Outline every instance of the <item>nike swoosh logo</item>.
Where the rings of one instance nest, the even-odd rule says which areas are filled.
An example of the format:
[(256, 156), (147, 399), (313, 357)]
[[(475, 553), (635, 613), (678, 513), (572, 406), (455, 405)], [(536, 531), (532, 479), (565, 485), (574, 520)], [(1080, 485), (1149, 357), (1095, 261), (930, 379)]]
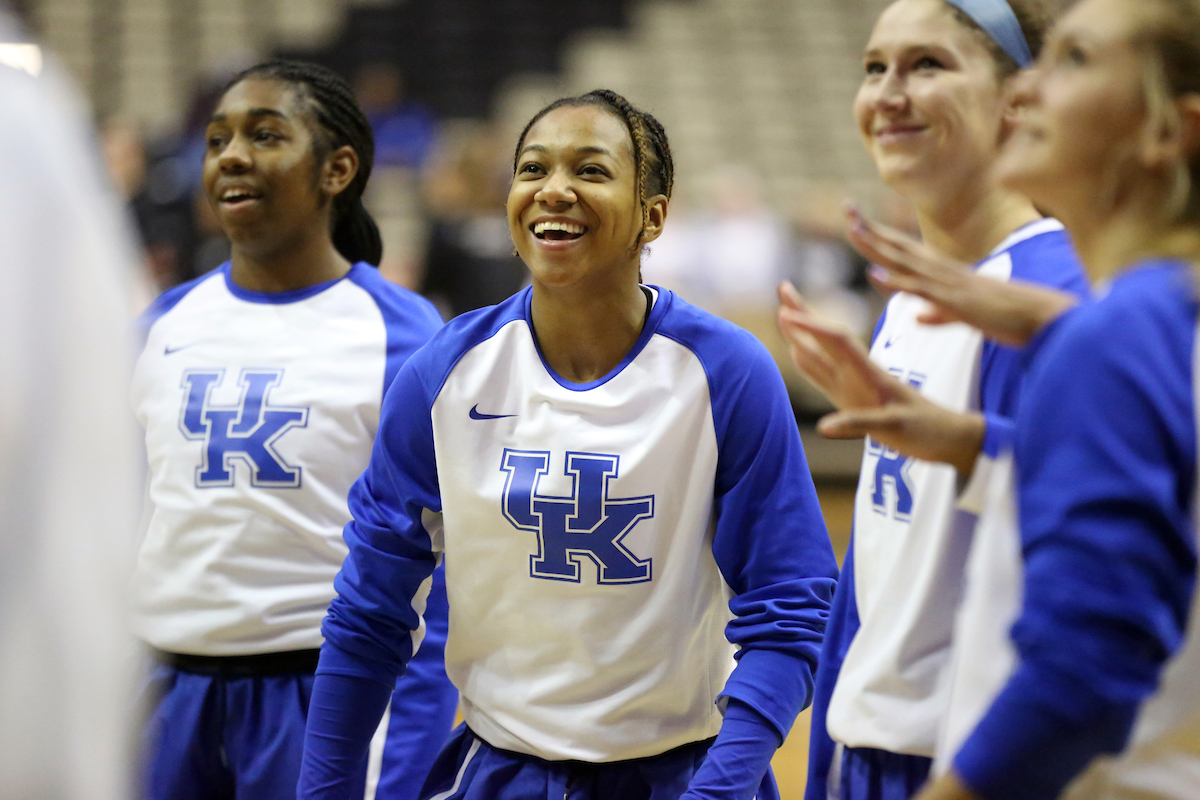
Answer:
[(884, 346), (883, 344), (884, 349), (890, 348), (896, 341), (900, 337), (892, 337), (885, 341)]
[(170, 355), (172, 354), (188, 348), (193, 346), (197, 343), (194, 343), (172, 348), (169, 345), (164, 347), (164, 355)]
[(469, 411), (469, 417), (474, 420), (492, 420), (513, 417), (518, 415), (497, 415), (485, 414), (478, 411), (478, 406), (477, 404)]

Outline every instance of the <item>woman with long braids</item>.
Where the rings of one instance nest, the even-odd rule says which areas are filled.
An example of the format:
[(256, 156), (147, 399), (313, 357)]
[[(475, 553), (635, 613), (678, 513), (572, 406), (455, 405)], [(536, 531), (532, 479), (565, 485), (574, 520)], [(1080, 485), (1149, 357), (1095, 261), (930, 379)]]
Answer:
[[(368, 462), (384, 394), (405, 360), (437, 331), (442, 322), (430, 304), (379, 276), (380, 236), (361, 200), (374, 157), (372, 133), (347, 84), (329, 70), (297, 62), (272, 62), (248, 69), (229, 83), (209, 122), (202, 185), (232, 245), (232, 259), (213, 273), (164, 293), (145, 314), (145, 345), (136, 366), (133, 395), (149, 458), (148, 522), (135, 576), (136, 627), (159, 660), (148, 689), (154, 702), (146, 736), (146, 796), (152, 800), (291, 799), (295, 797), (309, 700), (322, 637), (320, 629), (346, 549), (340, 534), (349, 516), (345, 494)], [(426, 612), (425, 645), (397, 686), (391, 717), (398, 736), (386, 753), (392, 773), (409, 771), (399, 787), (418, 785), (452, 725), (456, 696), (444, 673), (441, 652), (446, 623), (443, 589), (436, 582)], [(350, 778), (362, 798), (365, 771)]]
[(785, 388), (768, 352), (747, 333), (639, 280), (640, 252), (664, 229), (674, 167), (663, 126), (613, 92), (601, 90), (555, 102), (535, 115), (518, 141), (507, 211), (513, 243), (532, 273), (532, 286), (502, 304), (457, 317), (405, 365), (388, 395), (370, 467), (350, 493), (349, 556), (337, 580), (314, 690), (299, 797), (347, 799), (396, 675), (410, 657), (431, 573), (444, 556), (451, 619), (446, 668), (461, 693), (464, 722), (436, 763), (420, 796), (440, 800), (752, 799), (777, 797), (769, 761), (809, 696), (836, 569)]

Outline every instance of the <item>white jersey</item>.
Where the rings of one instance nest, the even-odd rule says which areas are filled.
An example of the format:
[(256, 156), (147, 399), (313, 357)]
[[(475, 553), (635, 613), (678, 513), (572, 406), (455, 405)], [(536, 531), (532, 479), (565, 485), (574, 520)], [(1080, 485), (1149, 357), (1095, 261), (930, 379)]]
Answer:
[(966, 584), (954, 631), (952, 664), (949, 671), (950, 701), (938, 738), (933, 773), (944, 773), (1015, 668), (1018, 654), (1008, 634), (1020, 611), (1024, 577), (1017, 510), (1014, 469), (1011, 451), (1006, 451), (994, 459), (981, 454), (960, 503), (960, 509), (978, 518), (966, 571)]
[(530, 289), (498, 306), (458, 317), (406, 364), (388, 397), (372, 465), (351, 493), (350, 554), (324, 629), (332, 649), (367, 656), (358, 667), (366, 677), (377, 664), (383, 676), (403, 666), (409, 647), (401, 632), (415, 628), (424, 584), (439, 552), (444, 552), (451, 627), (446, 649), (447, 672), (461, 692), (464, 719), (473, 732), (493, 746), (550, 760), (616, 761), (650, 756), (716, 735), (721, 725), (719, 694), (748, 703), (781, 730), (786, 730), (807, 697), (836, 569), (782, 380), (768, 354), (752, 336), (661, 291), (633, 350), (610, 374), (584, 385), (564, 381), (543, 361), (531, 324)]
[(166, 293), (148, 312), (146, 342), (135, 369), (132, 401), (145, 433), (150, 470), (148, 524), (135, 575), (136, 631), (145, 641), (164, 651), (211, 656), (246, 655), (321, 647), (320, 623), (333, 596), (333, 579), (347, 553), (341, 531), (350, 518), (345, 497), (369, 459), (384, 391), (402, 362), (440, 327), (441, 319), (429, 303), (380, 277), (372, 267), (357, 263), (343, 279), (292, 292), (263, 294), (236, 287), (226, 265), (207, 276)]
[[(956, 510), (957, 474), (952, 466), (908, 458), (867, 440), (857, 492), (852, 547), (854, 596), (860, 625), (846, 653), (827, 711), (828, 735), (845, 745), (927, 757), (933, 755), (938, 730), (948, 702), (947, 670), (955, 610), (959, 601), (975, 518)], [(891, 299), (870, 350), (871, 359), (936, 403), (954, 411), (980, 411), (1007, 417), (1012, 415), (1021, 375), (1018, 352), (984, 340), (979, 331), (963, 324), (928, 326), (916, 321), (929, 305), (917, 296), (901, 293)], [(1061, 223), (1047, 218), (1020, 229), (1005, 240), (976, 268), (978, 273), (1004, 282), (1014, 277), (1064, 288), (1083, 282)]]

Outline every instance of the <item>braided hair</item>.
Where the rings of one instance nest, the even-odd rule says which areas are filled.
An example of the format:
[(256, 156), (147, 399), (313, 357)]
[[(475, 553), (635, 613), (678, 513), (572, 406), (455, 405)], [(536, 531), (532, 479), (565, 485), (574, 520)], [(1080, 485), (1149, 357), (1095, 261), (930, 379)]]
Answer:
[(578, 96), (562, 98), (549, 104), (532, 117), (520, 135), (515, 151), (513, 169), (515, 174), (526, 137), (533, 126), (550, 112), (563, 107), (597, 106), (608, 111), (624, 122), (632, 140), (636, 178), (635, 186), (642, 215), (642, 226), (634, 246), (640, 246), (645, 227), (649, 224), (650, 207), (648, 202), (650, 198), (661, 194), (670, 199), (674, 181), (674, 163), (665, 129), (654, 116), (633, 106), (624, 96), (607, 89), (597, 89)]
[(362, 261), (378, 266), (382, 257), (382, 242), (378, 227), (363, 204), (362, 196), (373, 165), (375, 146), (372, 128), (356, 100), (352, 89), (346, 81), (333, 71), (318, 65), (299, 61), (276, 60), (252, 66), (235, 76), (225, 88), (226, 92), (235, 85), (249, 78), (261, 78), (280, 81), (296, 87), (319, 128), (314, 131), (315, 153), (318, 163), (335, 150), (348, 145), (356, 152), (359, 162), (358, 171), (347, 187), (333, 198), (332, 242), (336, 250), (351, 263)]

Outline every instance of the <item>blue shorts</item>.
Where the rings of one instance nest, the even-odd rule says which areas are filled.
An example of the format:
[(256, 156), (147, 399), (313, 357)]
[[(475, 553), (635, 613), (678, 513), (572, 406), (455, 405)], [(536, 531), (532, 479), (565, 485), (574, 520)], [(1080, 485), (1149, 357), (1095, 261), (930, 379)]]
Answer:
[(919, 756), (900, 754), (868, 748), (845, 748), (842, 755), (837, 793), (833, 796), (840, 800), (908, 800), (916, 795), (927, 781), (932, 763), (931, 759)]
[[(549, 761), (492, 747), (478, 737), (464, 725), (460, 725), (435, 763), (420, 794), (421, 800), (612, 800), (678, 800), (703, 762), (712, 740), (685, 745), (653, 757), (599, 764), (576, 761)], [(779, 800), (778, 790), (769, 769), (757, 795), (757, 800)]]
[[(153, 705), (144, 736), (144, 783), (146, 800), (231, 800), (248, 797), (257, 800), (294, 800), (302, 756), (306, 716), (313, 683), (313, 671), (258, 675), (241, 675), (198, 672), (162, 663), (155, 665), (145, 691)], [(365, 783), (365, 768), (360, 779)]]

